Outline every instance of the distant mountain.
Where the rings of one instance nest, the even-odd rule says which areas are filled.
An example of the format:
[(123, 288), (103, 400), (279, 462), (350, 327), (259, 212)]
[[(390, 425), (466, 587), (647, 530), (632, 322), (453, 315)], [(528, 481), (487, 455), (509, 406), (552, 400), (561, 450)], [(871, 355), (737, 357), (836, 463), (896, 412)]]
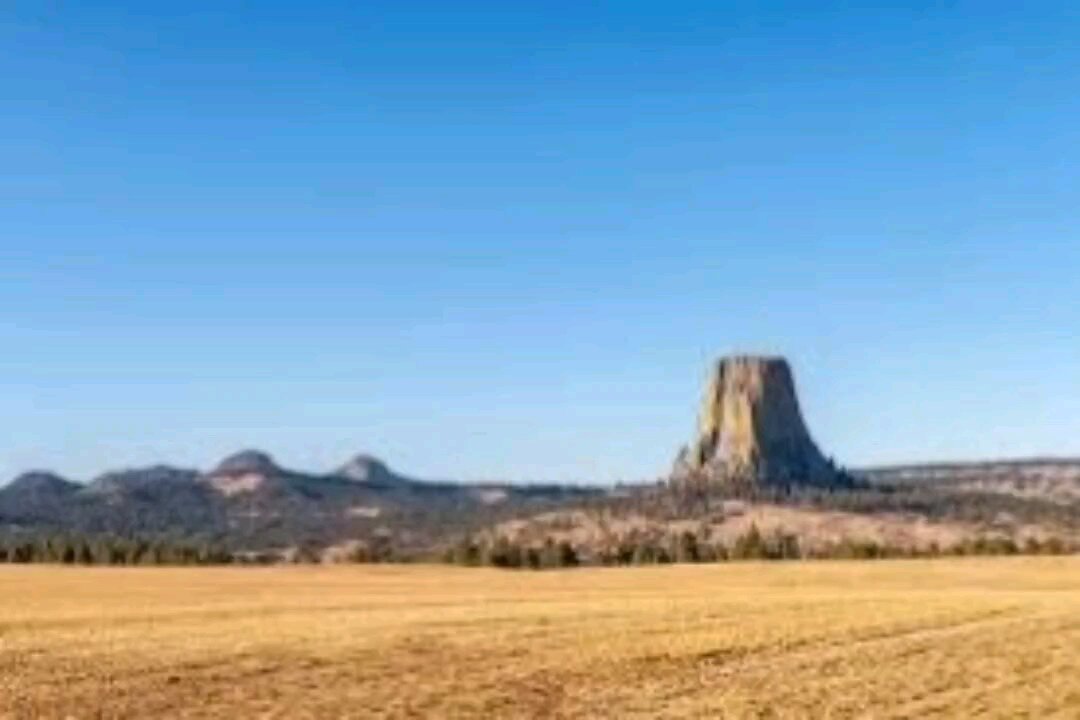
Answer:
[(515, 516), (561, 507), (606, 494), (598, 488), (428, 482), (400, 475), (372, 455), (360, 454), (327, 475), (301, 472), (280, 467), (268, 453), (256, 450), (245, 450), (229, 456), (207, 472), (161, 466), (109, 472), (84, 485), (44, 472), (27, 473), (0, 490), (0, 530), (9, 534), (78, 533), (149, 536), (214, 541), (238, 551), (263, 551), (301, 547), (323, 548), (342, 543), (385, 542), (406, 550), (420, 551), (453, 541), (460, 535)]
[(1080, 503), (1080, 458), (1033, 458), (1028, 459), (967, 462), (913, 464), (867, 468), (857, 471), (857, 475), (877, 486), (926, 487), (956, 492), (989, 493), (1066, 504)]
[(682, 481), (612, 489), (552, 485), (468, 484), (424, 481), (398, 473), (374, 456), (360, 453), (329, 473), (302, 472), (282, 467), (266, 452), (247, 449), (224, 458), (207, 472), (162, 465), (108, 472), (83, 485), (45, 471), (27, 472), (0, 489), (0, 538), (66, 535), (108, 535), (214, 543), (235, 552), (286, 556), (300, 552), (337, 552), (336, 548), (389, 547), (406, 556), (429, 555), (453, 545), (466, 535), (479, 536), (502, 533), (537, 544), (550, 536), (573, 543), (584, 557), (645, 537), (659, 542), (667, 535), (706, 528), (713, 539), (733, 538), (754, 523), (764, 529), (796, 532), (807, 548), (843, 537), (861, 537), (899, 546), (947, 545), (966, 537), (986, 535), (1016, 538), (1054, 536), (1080, 543), (1080, 460), (1047, 460), (911, 465), (851, 471), (858, 482), (850, 488), (764, 485), (735, 493), (726, 483), (688, 484)]
[(1058, 478), (1080, 478), (1080, 458), (1028, 458), (984, 461), (919, 463), (862, 468), (857, 473), (875, 482), (915, 482), (948, 481), (977, 478), (999, 477)]
[(83, 488), (79, 485), (50, 472), (35, 471), (22, 474), (0, 490), (0, 518), (9, 518), (8, 522), (22, 524), (33, 524), (45, 521), (59, 513), (66, 503)]
[(359, 454), (337, 470), (336, 475), (358, 482), (368, 483), (374, 486), (399, 486), (409, 480), (393, 473), (383, 462), (368, 454)]
[(4, 488), (7, 492), (9, 497), (18, 497), (24, 500), (32, 500), (49, 501), (62, 498), (79, 490), (81, 486), (50, 472), (32, 471), (20, 475)]

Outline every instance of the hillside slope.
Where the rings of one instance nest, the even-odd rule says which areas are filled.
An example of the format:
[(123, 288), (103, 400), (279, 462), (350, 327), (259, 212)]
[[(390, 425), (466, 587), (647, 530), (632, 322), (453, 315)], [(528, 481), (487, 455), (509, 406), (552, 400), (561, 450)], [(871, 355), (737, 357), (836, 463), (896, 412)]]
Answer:
[(207, 472), (161, 466), (106, 473), (83, 486), (48, 473), (28, 473), (0, 489), (0, 529), (9, 534), (106, 534), (151, 537), (155, 536), (212, 541), (241, 552), (310, 546), (320, 548), (344, 542), (378, 542), (402, 550), (424, 550), (456, 536), (517, 514), (536, 512), (604, 494), (596, 488), (428, 482), (400, 475), (369, 455), (356, 456), (337, 470), (322, 475), (280, 468), (267, 453), (249, 450), (231, 455)]

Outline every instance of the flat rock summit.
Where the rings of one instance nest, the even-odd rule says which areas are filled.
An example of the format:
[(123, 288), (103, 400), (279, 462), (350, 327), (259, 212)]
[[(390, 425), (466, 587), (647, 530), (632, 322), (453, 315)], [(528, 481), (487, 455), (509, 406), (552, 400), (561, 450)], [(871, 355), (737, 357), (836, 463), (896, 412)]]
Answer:
[(695, 441), (679, 453), (673, 475), (674, 480), (697, 480), (727, 488), (782, 487), (847, 487), (851, 480), (823, 455), (809, 434), (800, 410), (791, 369), (782, 357), (735, 355), (722, 358), (715, 364), (705, 391)]

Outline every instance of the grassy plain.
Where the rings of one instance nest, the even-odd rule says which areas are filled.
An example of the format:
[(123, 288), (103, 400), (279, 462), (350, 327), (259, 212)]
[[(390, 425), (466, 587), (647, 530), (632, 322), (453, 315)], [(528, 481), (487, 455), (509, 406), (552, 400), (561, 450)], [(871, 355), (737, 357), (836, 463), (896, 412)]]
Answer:
[(0, 717), (230, 717), (318, 718), (329, 717), (547, 717), (1080, 718), (1080, 558), (988, 558), (959, 560), (718, 565), (536, 572), (434, 567), (329, 567), (165, 569), (0, 566)]

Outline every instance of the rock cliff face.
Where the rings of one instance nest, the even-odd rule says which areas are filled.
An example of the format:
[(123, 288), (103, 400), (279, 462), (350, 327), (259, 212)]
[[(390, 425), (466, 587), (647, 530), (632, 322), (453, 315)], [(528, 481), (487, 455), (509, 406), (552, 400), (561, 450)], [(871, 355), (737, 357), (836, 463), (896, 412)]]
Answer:
[(683, 450), (677, 461), (674, 475), (676, 479), (697, 479), (734, 488), (815, 486), (820, 487), (842, 487), (850, 484), (850, 480), (825, 458), (809, 435), (800, 411), (790, 367), (784, 359), (776, 357), (733, 356), (721, 359), (715, 366), (706, 390), (699, 420), (698, 436), (691, 446)]

